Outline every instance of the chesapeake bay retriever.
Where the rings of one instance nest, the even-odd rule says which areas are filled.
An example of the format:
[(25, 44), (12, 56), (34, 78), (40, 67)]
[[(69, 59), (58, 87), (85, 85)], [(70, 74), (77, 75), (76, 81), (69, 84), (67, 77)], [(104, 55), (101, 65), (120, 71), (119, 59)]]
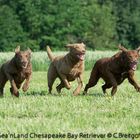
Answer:
[(113, 56), (109, 58), (107, 58), (99, 59), (95, 64), (92, 70), (89, 81), (84, 90), (84, 94), (86, 94), (89, 88), (90, 88), (96, 85), (100, 77), (101, 78), (105, 81), (105, 83), (102, 87), (103, 92), (106, 93), (106, 89), (113, 87), (112, 88), (111, 94), (112, 96), (116, 93), (117, 89), (117, 85), (121, 84), (126, 78), (127, 78), (129, 82), (133, 85), (138, 92), (140, 92), (140, 87), (134, 79), (134, 72), (136, 69), (138, 61), (139, 56), (140, 57), (139, 53), (140, 49), (140, 46), (138, 49), (134, 50), (128, 50), (122, 46), (120, 44), (119, 46), (119, 50), (120, 48), (121, 52), (119, 52)]
[(31, 50), (29, 49), (26, 51), (20, 51), (20, 46), (18, 46), (15, 50), (15, 56), (9, 61), (8, 61), (1, 66), (0, 71), (0, 95), (3, 96), (3, 92), (5, 84), (9, 79), (11, 87), (10, 90), (11, 94), (17, 96), (15, 97), (19, 97), (19, 93), (18, 90), (21, 86), (22, 82), (26, 79), (26, 80), (22, 88), (24, 92), (28, 89), (31, 76), (32, 72), (32, 66), (30, 61), (31, 57)]
[(57, 77), (59, 78), (61, 82), (60, 83), (56, 88), (58, 93), (60, 93), (62, 88), (67, 87), (65, 88), (70, 89), (71, 87), (69, 82), (75, 80), (76, 78), (78, 82), (78, 86), (74, 92), (73, 95), (77, 95), (79, 94), (81, 89), (83, 85), (82, 78), (82, 74), (84, 70), (84, 58), (86, 49), (85, 48), (85, 44), (83, 43), (78, 43), (74, 44), (69, 44), (65, 46), (70, 49), (69, 53), (64, 56), (59, 56), (55, 57), (53, 56), (51, 51), (49, 47), (47, 47), (47, 51), (49, 59), (52, 61), (49, 67), (48, 74), (48, 82), (49, 92), (50, 94), (52, 90), (52, 86), (54, 82)]

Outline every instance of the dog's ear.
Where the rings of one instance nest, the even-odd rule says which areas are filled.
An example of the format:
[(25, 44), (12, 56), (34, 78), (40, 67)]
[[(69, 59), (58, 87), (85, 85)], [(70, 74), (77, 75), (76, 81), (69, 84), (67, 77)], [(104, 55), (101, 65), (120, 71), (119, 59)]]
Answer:
[(27, 51), (30, 55), (32, 52), (30, 48), (28, 48)]
[(70, 48), (74, 47), (74, 44), (69, 44), (65, 45), (66, 48)]
[(126, 52), (128, 50), (120, 44), (118, 46), (119, 50), (124, 51), (122, 52)]
[(140, 45), (136, 50), (136, 51), (140, 52)]
[(87, 46), (82, 42), (81, 44), (85, 47)]
[(136, 50), (140, 58), (140, 45)]
[(20, 52), (20, 46), (17, 46), (15, 50), (15, 52), (16, 54)]

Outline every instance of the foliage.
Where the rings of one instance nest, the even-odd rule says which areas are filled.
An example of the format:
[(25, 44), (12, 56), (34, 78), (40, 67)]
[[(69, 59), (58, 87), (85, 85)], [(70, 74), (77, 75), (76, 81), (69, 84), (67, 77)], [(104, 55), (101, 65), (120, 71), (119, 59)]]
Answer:
[(138, 0), (127, 0), (127, 2), (122, 0), (118, 0), (114, 1), (114, 13), (117, 18), (116, 25), (117, 23), (116, 29), (118, 36), (118, 41), (123, 44), (127, 46), (129, 46), (135, 48), (140, 44), (140, 11), (140, 1)]
[(108, 1), (100, 0), (40, 0), (4, 0), (0, 0), (0, 51), (7, 51), (12, 50), (16, 45), (20, 44), (24, 46), (24, 48), (30, 47), (34, 51), (41, 50), (45, 49), (45, 46), (48, 45), (62, 50), (64, 45), (68, 43), (80, 42), (84, 42), (87, 46), (93, 49), (114, 49), (119, 42), (128, 47), (136, 48), (140, 42), (140, 14), (139, 12), (140, 8), (140, 4), (139, 0), (130, 0), (126, 1), (120, 0), (113, 1), (109, 0)]
[(15, 12), (8, 6), (5, 5), (1, 6), (0, 7), (0, 51), (8, 51), (12, 49), (16, 44), (23, 41), (24, 39), (25, 41), (26, 35), (23, 31), (22, 27), (20, 25), (20, 20), (19, 22), (17, 15), (13, 13)]

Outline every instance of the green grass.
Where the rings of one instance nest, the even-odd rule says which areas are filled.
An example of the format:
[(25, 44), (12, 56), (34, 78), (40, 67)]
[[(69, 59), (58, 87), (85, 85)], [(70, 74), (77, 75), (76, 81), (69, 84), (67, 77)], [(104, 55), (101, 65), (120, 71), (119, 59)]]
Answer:
[[(59, 80), (56, 80), (53, 89), (53, 94), (51, 95), (48, 94), (47, 81), (47, 72), (48, 66), (50, 62), (48, 59), (46, 52), (36, 52), (32, 54), (33, 73), (33, 77), (28, 92), (24, 93), (20, 89), (20, 97), (16, 98), (11, 96), (9, 90), (10, 86), (8, 82), (5, 88), (5, 93), (4, 98), (0, 98), (0, 139), (2, 133), (25, 133), (23, 134), (30, 133), (54, 133), (63, 133), (67, 134), (69, 132), (78, 134), (82, 132), (85, 133), (104, 134), (117, 132), (130, 133), (139, 133), (140, 127), (139, 121), (140, 119), (140, 114), (139, 110), (140, 106), (139, 102), (140, 98), (140, 94), (136, 92), (134, 88), (129, 84), (127, 79), (122, 85), (118, 86), (118, 90), (114, 98), (110, 98), (110, 90), (108, 90), (108, 95), (104, 96), (102, 92), (101, 87), (104, 82), (100, 80), (97, 85), (89, 90), (89, 94), (85, 96), (80, 95), (75, 98), (72, 94), (77, 85), (76, 81), (72, 83), (72, 88), (69, 90), (63, 89), (61, 95), (57, 94), (55, 87), (59, 84)], [(84, 72), (84, 84), (86, 84), (89, 78), (91, 69), (96, 60), (100, 58), (114, 55), (117, 52), (111, 51), (87, 51), (86, 55), (85, 64), (85, 70), (89, 70)], [(0, 64), (12, 58), (14, 55), (14, 53), (0, 53)], [(140, 72), (137, 70), (136, 75), (138, 83), (140, 83)], [(68, 52), (54, 52), (55, 56), (65, 54)]]
[[(127, 80), (122, 84), (118, 88), (118, 90), (114, 98), (110, 98), (110, 90), (108, 90), (108, 95), (104, 96), (101, 89), (101, 85), (104, 83), (101, 79), (97, 85), (89, 90), (89, 94), (86, 96), (78, 95), (80, 96), (72, 96), (72, 92), (76, 87), (76, 81), (72, 83), (72, 87), (69, 91), (63, 88), (61, 95), (57, 94), (55, 88), (59, 81), (60, 80), (56, 80), (53, 89), (53, 95), (49, 95), (47, 89), (47, 72), (34, 72), (30, 87), (27, 93), (23, 93), (20, 89), (20, 97), (16, 98), (11, 96), (9, 90), (9, 83), (6, 85), (4, 98), (0, 98), (0, 133), (33, 133), (31, 132), (39, 133), (67, 133), (69, 132), (74, 133), (78, 133), (82, 132), (87, 133), (105, 134), (109, 132), (114, 133), (114, 132), (133, 133), (139, 133), (140, 127), (140, 122), (139, 124), (140, 116), (140, 110), (139, 112), (140, 104), (140, 94), (136, 92), (134, 88), (129, 84)], [(84, 74), (84, 83), (86, 84), (89, 78), (90, 71), (86, 71)], [(137, 71), (136, 74), (138, 81), (140, 84), (140, 79), (138, 79), (140, 76), (140, 72)]]

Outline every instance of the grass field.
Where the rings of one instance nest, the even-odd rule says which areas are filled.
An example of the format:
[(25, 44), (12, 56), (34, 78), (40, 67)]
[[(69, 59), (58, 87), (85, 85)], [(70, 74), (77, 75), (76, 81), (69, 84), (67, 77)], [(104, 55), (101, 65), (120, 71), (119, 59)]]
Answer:
[[(47, 70), (49, 61), (47, 57), (45, 52), (41, 53), (33, 53), (32, 61), (34, 66), (34, 70), (32, 80), (30, 84), (30, 87), (27, 93), (23, 93), (20, 89), (20, 97), (16, 98), (11, 96), (9, 90), (10, 86), (8, 82), (5, 88), (5, 93), (4, 98), (0, 98), (0, 139), (6, 139), (7, 133), (9, 139), (16, 139), (12, 137), (10, 138), (10, 134), (16, 135), (19, 134), (26, 134), (21, 138), (25, 139), (25, 135), (33, 133), (40, 134), (58, 134), (60, 133), (65, 134), (70, 133), (77, 134), (84, 133), (85, 137), (80, 137), (75, 138), (76, 139), (81, 139), (86, 140), (86, 135), (87, 133), (92, 135), (92, 137), (87, 139), (91, 140), (93, 139), (93, 134), (97, 134), (95, 140), (99, 134), (107, 135), (110, 131), (113, 135), (113, 133), (136, 134), (140, 132), (140, 122), (139, 124), (140, 116), (140, 94), (136, 92), (134, 88), (129, 84), (127, 79), (123, 84), (119, 86), (116, 94), (112, 99), (110, 95), (110, 90), (108, 90), (108, 95), (105, 96), (102, 92), (101, 86), (104, 82), (100, 80), (97, 85), (89, 90), (89, 94), (86, 96), (80, 95), (76, 97), (73, 96), (72, 93), (78, 84), (74, 81), (70, 90), (63, 89), (61, 94), (57, 94), (55, 88), (59, 81), (60, 80), (56, 80), (53, 90), (53, 94), (51, 95), (48, 94), (47, 83), (47, 72), (42, 70)], [(86, 68), (91, 69), (94, 62), (99, 58), (113, 55), (116, 52), (87, 52), (86, 59)], [(0, 53), (0, 64), (4, 61), (10, 58), (15, 54), (12, 53)], [(84, 74), (84, 84), (86, 84), (89, 78), (90, 70), (86, 70)], [(137, 80), (140, 84), (140, 71), (138, 70), (136, 73)], [(58, 55), (64, 52), (60, 52), (55, 54)], [(33, 139), (40, 139), (37, 136)], [(98, 138), (99, 139), (103, 140), (106, 138)], [(108, 139), (113, 140), (113, 137)], [(120, 139), (125, 140), (125, 137)], [(74, 139), (74, 137), (70, 136), (72, 137), (69, 138)], [(63, 138), (57, 138), (61, 140)], [(27, 139), (32, 139), (28, 137)]]
[[(140, 122), (139, 124), (140, 116), (140, 110), (139, 112), (140, 104), (140, 94), (136, 92), (134, 88), (126, 81), (118, 87), (118, 91), (114, 98), (110, 98), (110, 89), (108, 95), (104, 96), (101, 89), (101, 85), (104, 83), (101, 79), (97, 86), (89, 90), (89, 95), (85, 96), (80, 95), (76, 97), (72, 96), (72, 91), (77, 87), (75, 82), (72, 83), (72, 89), (70, 90), (63, 89), (61, 96), (56, 93), (55, 87), (59, 82), (59, 80), (56, 81), (53, 90), (53, 95), (49, 95), (47, 91), (47, 72), (34, 72), (30, 87), (27, 93), (20, 92), (20, 98), (15, 98), (10, 95), (9, 88), (9, 83), (7, 83), (5, 90), (5, 97), (0, 99), (0, 109), (1, 107), (0, 116), (0, 127), (1, 133), (25, 133), (23, 134), (35, 132), (39, 134), (44, 133), (69, 133), (67, 132), (76, 133), (86, 133), (105, 134), (109, 132), (114, 133), (114, 132), (133, 133), (139, 133), (140, 127)], [(84, 83), (87, 83), (90, 72), (86, 71), (84, 75)], [(140, 79), (138, 79), (140, 76), (140, 72), (137, 71), (136, 74), (138, 81), (140, 84)], [(81, 137), (76, 139), (82, 139)]]

